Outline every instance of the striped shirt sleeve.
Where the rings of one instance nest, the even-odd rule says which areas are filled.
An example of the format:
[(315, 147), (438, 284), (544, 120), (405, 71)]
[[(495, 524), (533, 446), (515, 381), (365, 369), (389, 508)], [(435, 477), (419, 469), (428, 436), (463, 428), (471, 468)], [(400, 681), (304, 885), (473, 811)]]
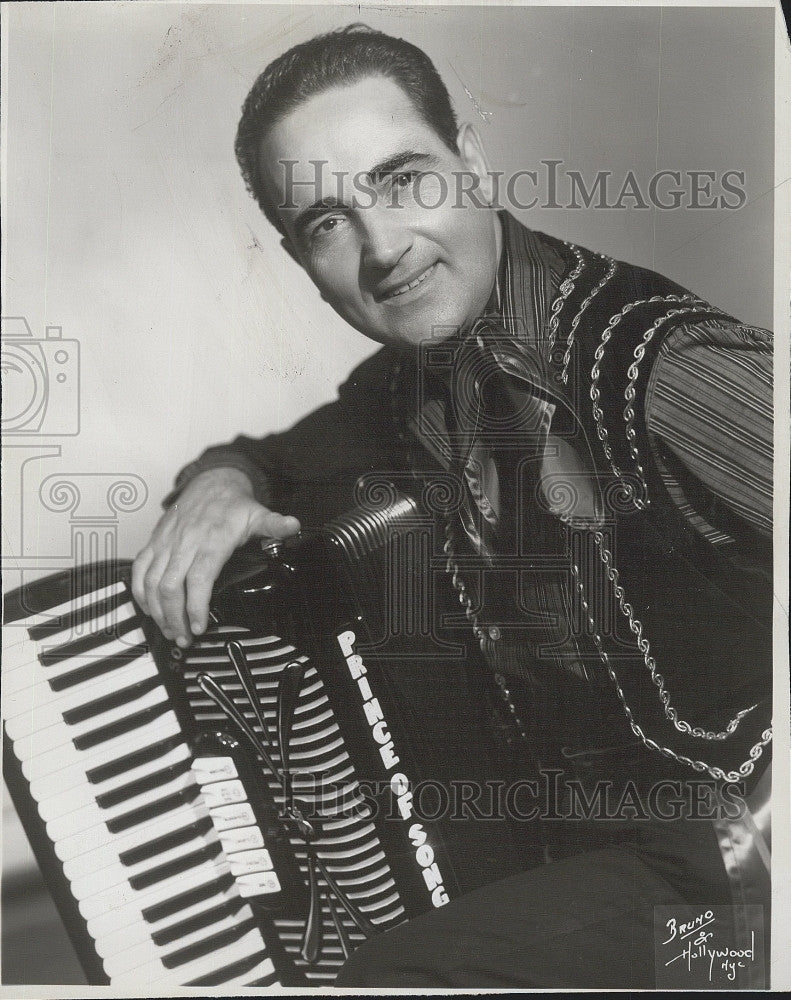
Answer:
[(646, 399), (646, 417), (649, 433), (661, 439), (683, 465), (733, 511), (764, 534), (772, 535), (773, 447), (772, 341), (769, 332), (734, 323), (707, 322), (679, 327), (664, 342), (653, 369)]

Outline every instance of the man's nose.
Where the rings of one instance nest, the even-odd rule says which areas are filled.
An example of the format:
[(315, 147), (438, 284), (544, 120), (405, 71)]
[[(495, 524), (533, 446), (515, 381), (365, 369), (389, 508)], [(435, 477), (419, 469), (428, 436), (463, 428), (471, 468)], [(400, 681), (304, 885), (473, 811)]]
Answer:
[(364, 267), (371, 269), (384, 270), (393, 268), (412, 246), (412, 235), (403, 218), (403, 209), (400, 216), (398, 207), (377, 205), (361, 212), (361, 220), (363, 241), (362, 246), (362, 262)]

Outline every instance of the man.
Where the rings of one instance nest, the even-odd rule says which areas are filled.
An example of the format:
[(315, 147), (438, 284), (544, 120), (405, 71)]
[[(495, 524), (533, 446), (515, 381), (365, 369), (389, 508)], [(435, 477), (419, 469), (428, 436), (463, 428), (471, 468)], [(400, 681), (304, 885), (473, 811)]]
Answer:
[[(353, 372), (338, 398), (285, 433), (211, 449), (181, 473), (169, 506), (134, 566), (134, 595), (168, 637), (184, 647), (205, 629), (212, 584), (232, 551), (255, 534), (283, 537), (352, 505), (357, 478), (372, 471), (452, 474), (460, 486), (462, 504), (447, 524), (449, 561), (474, 552), (485, 568), (478, 582), (457, 572), (454, 581), (487, 662), (497, 677), (524, 760), (575, 780), (588, 792), (608, 782), (623, 807), (607, 820), (551, 831), (545, 848), (552, 862), (472, 894), (371, 942), (353, 956), (337, 982), (355, 986), (653, 987), (655, 905), (729, 906), (736, 888), (742, 902), (766, 903), (767, 873), (756, 860), (762, 843), (755, 828), (733, 848), (736, 816), (724, 809), (723, 789), (743, 780), (752, 788), (766, 764), (771, 657), (768, 554), (771, 525), (770, 335), (745, 326), (660, 276), (532, 232), (493, 207), (496, 194), (483, 147), (470, 125), (458, 127), (444, 86), (426, 55), (404, 41), (356, 26), (296, 46), (263, 71), (246, 101), (235, 146), (245, 181), (289, 251), (341, 317), (384, 348)], [(684, 802), (668, 814), (668, 788)]]

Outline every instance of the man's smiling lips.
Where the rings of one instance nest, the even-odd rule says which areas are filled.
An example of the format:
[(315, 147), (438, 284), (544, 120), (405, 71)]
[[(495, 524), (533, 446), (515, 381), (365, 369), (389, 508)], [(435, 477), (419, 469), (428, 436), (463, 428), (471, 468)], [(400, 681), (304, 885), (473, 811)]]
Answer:
[(380, 301), (386, 301), (398, 299), (422, 285), (434, 272), (438, 263), (435, 262), (424, 270), (418, 273), (415, 277), (388, 288), (378, 290), (375, 297)]

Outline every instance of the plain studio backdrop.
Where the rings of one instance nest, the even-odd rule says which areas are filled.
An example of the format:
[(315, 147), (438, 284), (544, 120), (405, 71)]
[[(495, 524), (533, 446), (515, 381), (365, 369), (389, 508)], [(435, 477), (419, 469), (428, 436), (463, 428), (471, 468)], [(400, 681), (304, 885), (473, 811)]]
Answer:
[[(285, 426), (334, 395), (340, 380), (376, 346), (346, 325), (323, 302), (244, 189), (232, 149), (240, 108), (254, 78), (272, 58), (310, 35), (357, 20), (407, 38), (427, 50), (450, 89), (459, 117), (476, 123), (495, 170), (536, 170), (541, 194), (546, 161), (558, 160), (559, 202), (570, 192), (565, 174), (577, 170), (589, 188), (600, 171), (610, 171), (610, 203), (632, 170), (647, 202), (650, 177), (660, 169), (680, 171), (687, 194), (680, 209), (639, 208), (626, 196), (622, 208), (539, 208), (516, 213), (529, 226), (664, 273), (747, 322), (771, 327), (773, 220), (773, 12), (767, 9), (551, 8), (440, 7), (377, 9), (243, 5), (18, 3), (9, 5), (4, 108), (7, 133), (3, 316), (26, 317), (34, 340), (44, 340), (47, 326), (62, 327), (62, 339), (79, 341), (79, 434), (59, 437), (58, 421), (72, 420), (73, 400), (54, 382), (51, 347), (49, 413), (40, 435), (7, 437), (28, 461), (21, 490), (7, 462), (6, 555), (31, 558), (68, 557), (74, 518), (96, 514), (96, 498), (76, 512), (42, 494), (54, 476), (90, 473), (140, 477), (149, 493), (112, 512), (121, 556), (133, 556), (146, 540), (176, 471), (205, 447), (243, 432), (257, 436)], [(691, 208), (689, 170), (714, 172), (715, 180), (701, 205), (724, 193), (720, 179), (731, 170), (744, 174), (742, 208)], [(515, 188), (523, 204), (535, 193), (527, 178)], [(59, 444), (59, 457), (35, 452), (37, 444)], [(671, 181), (657, 189), (667, 204)]]
[[(122, 556), (133, 557), (152, 529), (175, 472), (205, 447), (243, 432), (256, 435), (283, 428), (334, 395), (338, 382), (375, 347), (331, 312), (306, 277), (280, 248), (278, 237), (244, 189), (232, 151), (240, 107), (254, 78), (272, 58), (311, 35), (357, 20), (407, 38), (428, 52), (450, 89), (459, 117), (476, 123), (495, 169), (545, 171), (544, 161), (560, 161), (559, 176), (577, 170), (589, 187), (600, 171), (610, 171), (613, 201), (631, 170), (645, 195), (658, 170), (681, 171), (685, 197), (679, 209), (642, 208), (627, 197), (620, 208), (540, 208), (516, 212), (527, 225), (666, 274), (749, 323), (772, 326), (773, 243), (774, 13), (771, 9), (464, 7), (389, 8), (64, 2), (9, 4), (5, 11), (3, 112), (5, 133), (3, 257), (3, 315), (26, 319), (49, 395), (37, 404), (44, 422), (12, 425), (5, 441), (5, 587), (17, 585), (21, 566), (29, 579), (81, 559), (74, 545), (82, 524), (98, 524)], [(696, 196), (700, 204), (722, 194), (721, 177), (739, 171), (740, 207), (692, 208), (690, 170), (714, 173), (712, 191)], [(63, 359), (46, 327), (61, 327)], [(116, 481), (131, 484), (106, 503)]]

